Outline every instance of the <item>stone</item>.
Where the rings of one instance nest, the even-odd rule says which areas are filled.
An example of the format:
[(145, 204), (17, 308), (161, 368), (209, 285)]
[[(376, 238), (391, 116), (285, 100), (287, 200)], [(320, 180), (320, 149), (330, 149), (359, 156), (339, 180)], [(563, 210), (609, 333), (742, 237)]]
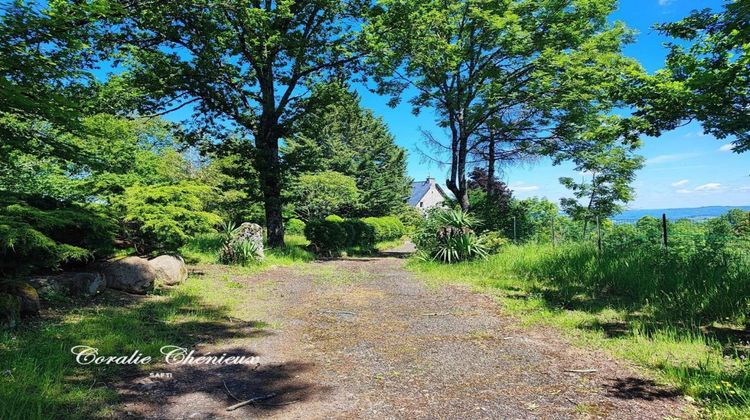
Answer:
[(263, 231), (262, 227), (259, 225), (254, 223), (244, 222), (232, 232), (231, 241), (234, 243), (244, 241), (249, 241), (255, 244), (257, 257), (264, 258)]
[(157, 279), (167, 285), (176, 285), (186, 280), (188, 276), (187, 266), (182, 258), (178, 256), (166, 255), (161, 255), (149, 261), (149, 264), (157, 271)]
[(71, 272), (52, 276), (36, 277), (29, 279), (29, 283), (33, 286), (42, 297), (47, 297), (56, 294), (61, 294), (73, 297), (90, 297), (102, 292), (106, 288), (106, 283), (101, 273), (97, 272)]
[(34, 316), (38, 315), (40, 308), (40, 304), (39, 295), (34, 287), (26, 282), (11, 282), (4, 287), (5, 291), (9, 294), (17, 297), (20, 304), (20, 313), (25, 316)]
[(131, 293), (140, 294), (144, 294), (153, 289), (154, 283), (158, 276), (155, 268), (146, 259), (138, 257), (127, 257), (122, 259), (111, 262), (104, 267), (102, 273), (106, 283), (107, 287)]
[(5, 328), (13, 328), (17, 326), (20, 320), (20, 310), (21, 308), (20, 297), (5, 293), (0, 293), (0, 327)]

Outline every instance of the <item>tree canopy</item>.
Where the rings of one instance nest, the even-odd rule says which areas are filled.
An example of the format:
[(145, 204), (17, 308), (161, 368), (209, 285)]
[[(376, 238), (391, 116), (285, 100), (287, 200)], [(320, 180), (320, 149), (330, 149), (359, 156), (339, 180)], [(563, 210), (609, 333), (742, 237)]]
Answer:
[[(622, 55), (621, 46), (631, 39), (631, 32), (620, 23), (609, 24), (607, 18), (616, 6), (615, 0), (589, 1), (561, 0), (529, 1), (453, 0), (449, 1), (387, 0), (379, 3), (365, 28), (365, 39), (370, 49), (369, 62), (380, 92), (392, 95), (392, 103), (397, 103), (402, 92), (408, 87), (417, 92), (410, 100), (415, 112), (426, 107), (435, 109), (440, 118), (439, 124), (449, 132), (449, 139), (444, 146), (450, 158), (450, 173), (446, 183), (464, 209), (469, 207), (467, 191), (467, 157), (472, 147), (472, 140), (483, 125), (491, 119), (501, 122), (495, 126), (514, 141), (539, 144), (542, 151), (555, 150), (559, 143), (573, 139), (581, 129), (594, 123), (620, 101), (627, 81), (643, 72), (637, 62)], [(623, 134), (633, 138), (635, 133), (622, 129)]]

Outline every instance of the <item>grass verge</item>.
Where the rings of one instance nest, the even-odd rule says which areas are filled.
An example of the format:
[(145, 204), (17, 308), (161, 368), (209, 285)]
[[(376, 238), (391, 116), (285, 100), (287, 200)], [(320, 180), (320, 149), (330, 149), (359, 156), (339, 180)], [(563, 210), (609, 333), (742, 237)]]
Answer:
[[(705, 416), (713, 418), (750, 418), (750, 371), (748, 333), (737, 326), (719, 322), (695, 323), (667, 317), (669, 300), (637, 300), (638, 293), (614, 293), (609, 289), (594, 291), (585, 283), (589, 277), (606, 277), (607, 273), (600, 265), (571, 260), (566, 264), (564, 258), (573, 258), (574, 250), (557, 248), (546, 245), (508, 246), (504, 251), (485, 260), (448, 265), (411, 259), (407, 267), (421, 274), (428, 284), (465, 283), (496, 296), (506, 311), (527, 325), (543, 324), (556, 327), (565, 332), (575, 344), (600, 348), (648, 369), (661, 381), (677, 387), (689, 398), (702, 405)], [(639, 267), (619, 267), (618, 271), (631, 270), (637, 273)], [(644, 278), (637, 278), (633, 283), (644, 282)], [(554, 265), (557, 271), (549, 269)]]
[[(163, 359), (159, 349), (167, 344), (185, 347), (218, 337), (222, 340), (241, 339), (265, 327), (256, 308), (247, 306), (236, 289), (244, 287), (235, 278), (254, 274), (273, 266), (299, 264), (312, 259), (311, 255), (299, 247), (299, 239), (291, 238), (286, 249), (269, 251), (266, 259), (261, 263), (245, 267), (207, 267), (202, 276), (192, 275), (181, 285), (146, 296), (133, 296), (108, 291), (86, 302), (67, 301), (57, 302), (53, 309), (45, 310), (41, 318), (25, 323), (20, 328), (0, 331), (0, 419), (92, 418), (115, 416), (113, 408), (120, 399), (109, 384), (134, 377), (145, 376), (160, 365), (154, 363), (138, 366), (126, 365), (77, 365), (70, 348), (79, 344), (99, 348), (99, 355), (130, 355), (136, 349), (157, 361)], [(192, 261), (212, 262), (210, 252), (194, 252)], [(260, 286), (244, 293), (262, 294), (264, 288)], [(241, 321), (243, 328), (235, 328)]]

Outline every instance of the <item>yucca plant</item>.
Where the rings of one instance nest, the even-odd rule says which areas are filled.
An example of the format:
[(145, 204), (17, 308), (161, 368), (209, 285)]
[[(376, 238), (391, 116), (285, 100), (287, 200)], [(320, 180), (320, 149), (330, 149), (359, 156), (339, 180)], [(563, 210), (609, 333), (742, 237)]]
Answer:
[(433, 260), (452, 263), (477, 258), (485, 258), (488, 254), (487, 249), (484, 245), (482, 239), (478, 238), (472, 229), (479, 221), (473, 216), (462, 210), (438, 210), (429, 214), (427, 218), (415, 235), (415, 244)]
[(237, 241), (234, 246), (234, 251), (236, 262), (244, 266), (249, 263), (254, 262), (258, 259), (258, 248), (256, 243), (249, 241)]
[(485, 258), (488, 254), (486, 247), (482, 243), (481, 239), (477, 237), (474, 233), (463, 233), (443, 239), (439, 242), (434, 254), (434, 259), (439, 260), (445, 263), (451, 263), (478, 258)]

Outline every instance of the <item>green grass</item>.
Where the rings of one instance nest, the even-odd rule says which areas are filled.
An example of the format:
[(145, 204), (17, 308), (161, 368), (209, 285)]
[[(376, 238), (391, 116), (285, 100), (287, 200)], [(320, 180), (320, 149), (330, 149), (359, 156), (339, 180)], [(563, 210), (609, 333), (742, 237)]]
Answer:
[[(219, 264), (218, 257), (223, 241), (221, 234), (215, 233), (198, 235), (192, 239), (184, 246), (180, 249), (180, 253), (188, 264)], [(306, 262), (314, 260), (314, 255), (304, 248), (310, 243), (303, 236), (293, 235), (285, 235), (285, 247), (280, 249), (266, 249), (266, 259), (258, 266), (263, 267), (270, 265), (274, 265), (287, 264), (297, 262)]]
[[(79, 366), (69, 350), (75, 345), (86, 345), (98, 348), (101, 355), (129, 355), (136, 349), (156, 360), (163, 360), (158, 350), (165, 345), (190, 346), (206, 339), (207, 334), (226, 340), (241, 339), (251, 332), (267, 326), (258, 318), (262, 315), (257, 307), (245, 303), (248, 292), (261, 300), (267, 288), (263, 284), (238, 292), (247, 287), (236, 278), (254, 274), (272, 266), (300, 264), (313, 258), (301, 248), (300, 238), (290, 238), (284, 250), (270, 250), (266, 259), (261, 263), (245, 267), (233, 266), (201, 267), (205, 274), (201, 276), (191, 276), (182, 285), (166, 290), (158, 290), (152, 295), (123, 302), (108, 293), (96, 298), (93, 303), (81, 307), (68, 299), (58, 302), (55, 312), (35, 321), (28, 321), (16, 330), (0, 330), (0, 419), (88, 418), (113, 416), (112, 407), (118, 400), (117, 394), (105, 384), (133, 377), (147, 376), (150, 369), (159, 369), (155, 363), (138, 367), (109, 365)], [(199, 262), (211, 262), (208, 252), (200, 255)], [(238, 321), (244, 321), (241, 328), (232, 328)], [(198, 244), (193, 248), (198, 255)]]
[[(738, 322), (745, 319), (738, 307), (747, 295), (741, 295), (744, 284), (727, 284), (739, 274), (728, 270), (724, 272), (701, 266), (698, 278), (686, 278), (685, 268), (674, 265), (655, 267), (659, 252), (654, 256), (617, 254), (596, 257), (596, 251), (578, 246), (523, 245), (507, 247), (504, 251), (485, 260), (448, 265), (411, 259), (408, 266), (413, 270), (421, 273), (428, 284), (435, 286), (447, 283), (465, 283), (495, 295), (506, 310), (527, 325), (543, 324), (559, 328), (572, 338), (574, 343), (603, 349), (648, 369), (661, 381), (675, 386), (703, 406), (705, 416), (719, 418), (747, 418), (750, 411), (750, 364), (745, 357), (750, 348)], [(705, 306), (722, 299), (726, 300), (715, 309)], [(747, 268), (736, 261), (740, 271)]]

